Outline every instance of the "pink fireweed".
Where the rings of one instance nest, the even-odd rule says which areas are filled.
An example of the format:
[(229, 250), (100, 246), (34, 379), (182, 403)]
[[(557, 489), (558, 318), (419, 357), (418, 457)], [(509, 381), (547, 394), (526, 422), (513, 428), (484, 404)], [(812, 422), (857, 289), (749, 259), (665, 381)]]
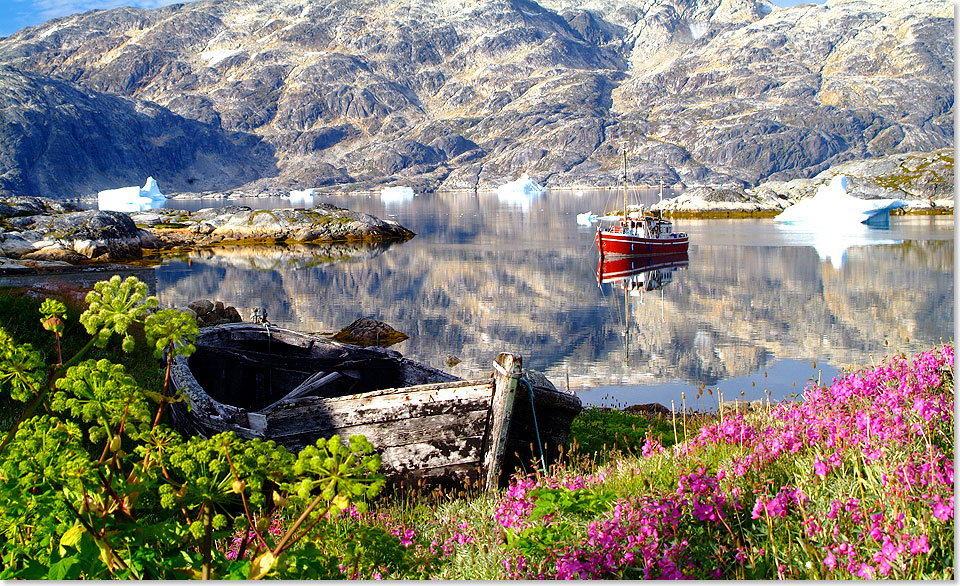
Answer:
[[(532, 519), (538, 487), (585, 489), (606, 481), (516, 477), (495, 511), (495, 518), (504, 528), (524, 535), (505, 565), (511, 578), (797, 578), (915, 578), (937, 572), (951, 577), (952, 553), (941, 546), (953, 540), (953, 347), (944, 346), (911, 359), (899, 355), (870, 370), (844, 373), (826, 387), (809, 385), (798, 402), (783, 402), (761, 413), (724, 415), (723, 422), (704, 426), (697, 435), (673, 451), (676, 483), (633, 483), (637, 494), (619, 494), (612, 508), (580, 524), (547, 515)], [(629, 475), (648, 474), (651, 466), (617, 464), (607, 469)], [(640, 454), (646, 459), (661, 451), (648, 438)], [(530, 542), (538, 536), (551, 541)]]

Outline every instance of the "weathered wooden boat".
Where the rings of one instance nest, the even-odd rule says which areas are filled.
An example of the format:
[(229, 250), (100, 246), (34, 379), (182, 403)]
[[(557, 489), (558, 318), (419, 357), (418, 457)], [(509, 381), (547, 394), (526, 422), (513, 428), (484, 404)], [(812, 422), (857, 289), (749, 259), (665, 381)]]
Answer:
[(172, 424), (183, 433), (207, 436), (229, 430), (244, 438), (272, 439), (295, 452), (320, 437), (365, 435), (382, 455), (382, 472), (394, 483), (429, 486), (458, 486), (480, 483), (488, 489), (504, 484), (512, 472), (555, 460), (566, 439), (571, 421), (582, 409), (578, 397), (558, 390), (541, 374), (523, 371), (519, 356), (503, 353), (495, 359), (491, 377), (467, 381), (407, 358), (392, 350), (353, 346), (267, 324), (236, 323), (202, 329), (196, 340), (197, 351), (189, 358), (177, 357), (172, 364), (171, 378), (174, 388), (184, 393), (188, 401), (171, 404)]
[[(627, 200), (626, 150), (623, 150), (623, 188), (624, 198), (622, 211), (615, 218), (616, 223), (610, 227), (599, 226), (596, 234), (595, 241), (601, 258), (613, 256), (658, 255), (687, 253), (690, 238), (683, 232), (674, 232), (672, 222), (658, 214), (648, 213), (641, 204), (636, 211), (629, 211)], [(603, 216), (599, 220), (607, 220), (609, 216)], [(660, 196), (662, 200), (662, 183)]]

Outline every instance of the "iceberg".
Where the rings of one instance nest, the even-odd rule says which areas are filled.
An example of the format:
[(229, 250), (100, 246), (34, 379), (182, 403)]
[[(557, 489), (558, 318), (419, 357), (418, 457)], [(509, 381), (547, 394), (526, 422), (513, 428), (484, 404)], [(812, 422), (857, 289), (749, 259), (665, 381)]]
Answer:
[(578, 225), (586, 226), (590, 226), (594, 222), (598, 221), (598, 217), (591, 211), (589, 212), (577, 214), (576, 219)]
[(527, 211), (532, 203), (538, 196), (547, 191), (546, 189), (535, 182), (527, 173), (523, 173), (519, 179), (500, 186), (497, 189), (498, 198), (501, 202), (511, 206), (519, 207), (522, 211)]
[(98, 191), (98, 209), (102, 211), (136, 212), (164, 207), (166, 198), (160, 191), (157, 181), (152, 176), (147, 178), (143, 187), (134, 186)]
[(308, 188), (310, 189), (298, 190), (290, 190), (288, 197), (292, 204), (297, 203), (313, 203), (312, 201), (316, 194), (315, 188)]
[(380, 198), (382, 202), (387, 205), (393, 204), (397, 204), (409, 201), (416, 195), (412, 188), (404, 186), (390, 186), (381, 188)]
[(524, 194), (537, 195), (546, 191), (546, 189), (538, 184), (524, 172), (519, 179), (500, 186), (497, 189), (498, 194), (502, 195), (517, 194)]
[(832, 179), (828, 185), (821, 185), (814, 196), (800, 201), (786, 209), (773, 219), (777, 222), (788, 223), (813, 223), (823, 226), (857, 225), (862, 223), (881, 224), (888, 223), (890, 210), (905, 207), (906, 203), (899, 199), (888, 199), (866, 200), (847, 195), (848, 180), (844, 175), (838, 175)]

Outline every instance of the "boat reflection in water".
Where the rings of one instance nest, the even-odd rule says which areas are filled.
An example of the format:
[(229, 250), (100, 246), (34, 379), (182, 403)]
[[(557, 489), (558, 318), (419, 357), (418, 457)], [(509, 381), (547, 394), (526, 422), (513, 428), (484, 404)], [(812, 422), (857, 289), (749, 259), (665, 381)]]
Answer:
[[(631, 355), (630, 331), (631, 327), (631, 297), (637, 298), (640, 305), (644, 305), (643, 298), (644, 291), (660, 290), (660, 322), (665, 323), (663, 296), (663, 287), (672, 281), (674, 273), (680, 269), (686, 269), (689, 264), (688, 253), (684, 251), (679, 253), (641, 256), (609, 258), (601, 257), (597, 269), (597, 282), (601, 289), (604, 284), (610, 284), (623, 289), (623, 313), (618, 312), (623, 318), (621, 333), (624, 339), (624, 364), (628, 365)], [(646, 328), (638, 323), (634, 327), (638, 328), (638, 333)]]
[(660, 288), (673, 280), (673, 274), (676, 270), (688, 268), (689, 262), (688, 253), (684, 251), (679, 253), (654, 255), (650, 256), (639, 256), (608, 258), (601, 257), (597, 269), (597, 276), (598, 286), (606, 283), (615, 284), (627, 291), (652, 291)]

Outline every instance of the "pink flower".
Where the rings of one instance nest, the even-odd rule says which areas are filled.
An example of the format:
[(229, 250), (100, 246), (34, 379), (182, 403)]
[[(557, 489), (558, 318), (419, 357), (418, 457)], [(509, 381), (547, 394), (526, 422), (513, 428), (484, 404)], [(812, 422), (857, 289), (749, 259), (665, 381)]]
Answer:
[(837, 561), (835, 557), (832, 552), (828, 552), (826, 556), (823, 558), (823, 562), (830, 570), (834, 570), (837, 565)]
[(930, 551), (927, 535), (922, 535), (917, 539), (915, 539), (908, 542), (909, 551), (913, 555), (917, 555), (921, 553), (926, 553)]
[(939, 495), (934, 496), (934, 503), (932, 504), (933, 512), (933, 516), (942, 521), (946, 521), (954, 516), (954, 506), (952, 500), (942, 501)]
[(859, 577), (866, 579), (872, 579), (874, 574), (875, 570), (870, 564), (862, 563), (859, 568), (855, 574)]
[(814, 463), (814, 473), (822, 477), (826, 476), (828, 469), (826, 464), (822, 461), (821, 461), (819, 456), (816, 456)]

